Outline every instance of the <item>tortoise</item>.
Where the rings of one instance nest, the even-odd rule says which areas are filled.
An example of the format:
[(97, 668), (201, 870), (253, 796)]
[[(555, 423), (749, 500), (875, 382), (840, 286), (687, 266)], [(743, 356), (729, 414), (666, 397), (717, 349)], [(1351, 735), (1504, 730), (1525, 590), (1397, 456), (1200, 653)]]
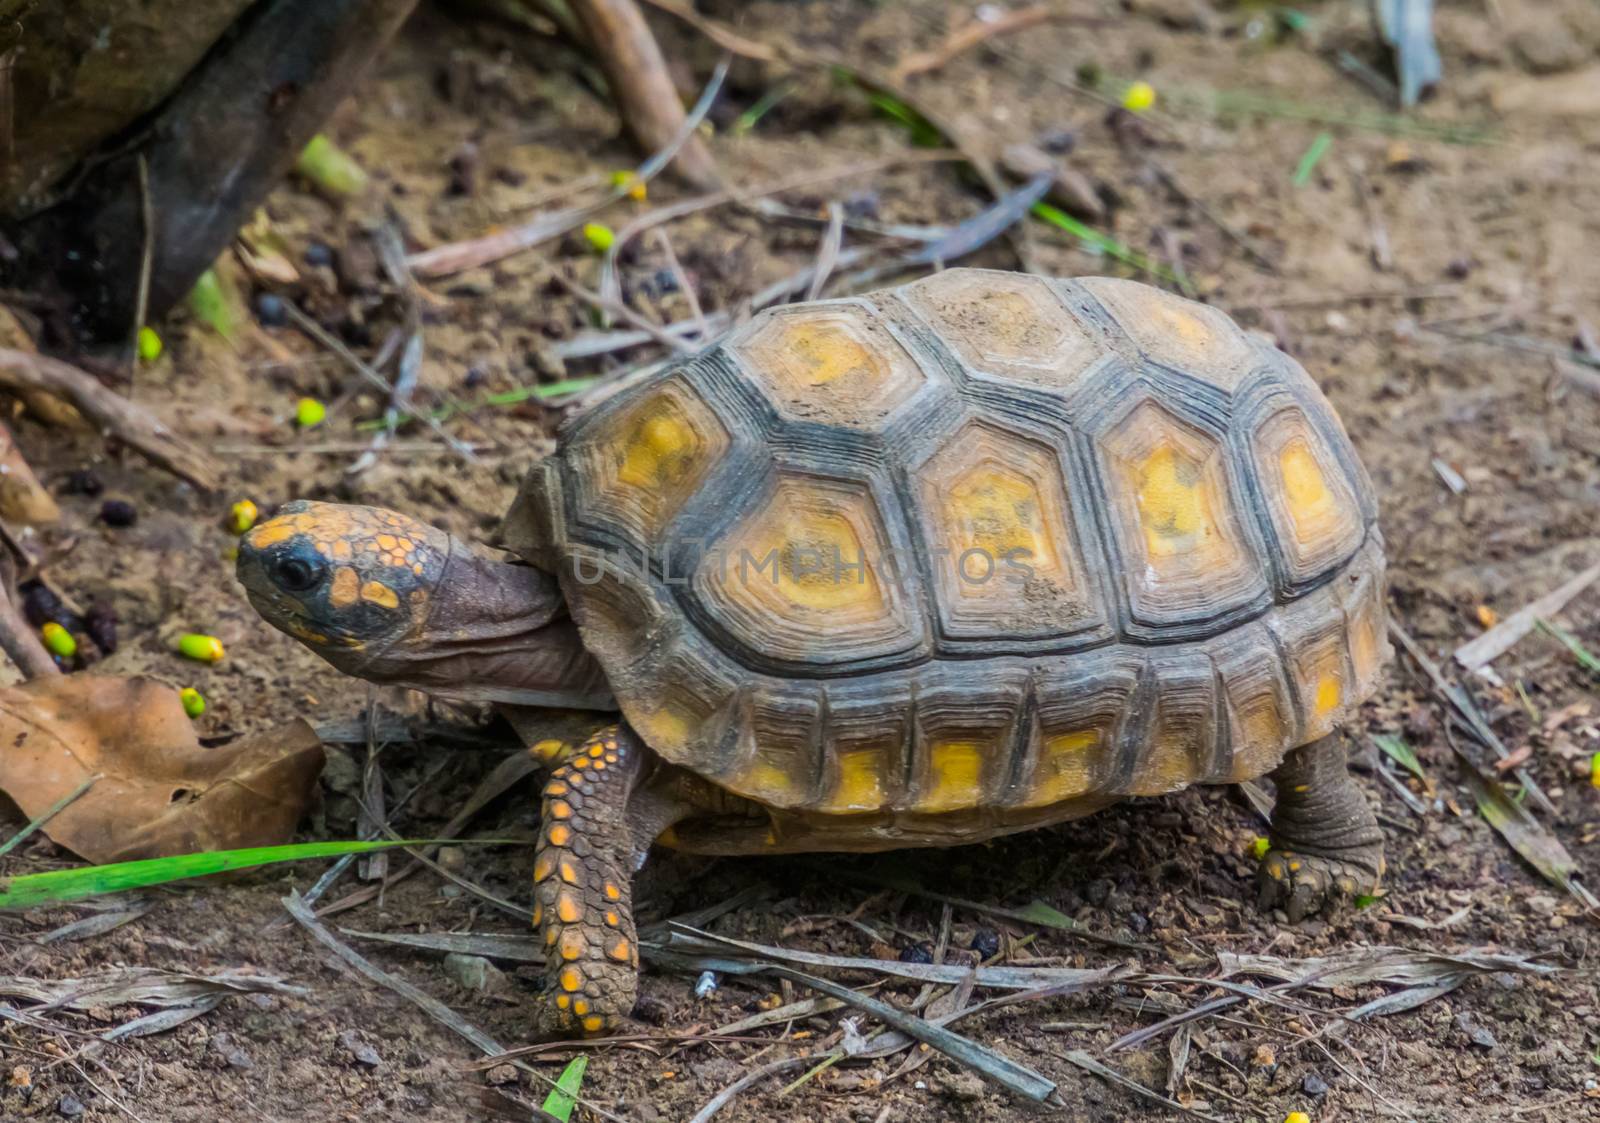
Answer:
[(1372, 487), (1332, 407), (1298, 363), (1211, 308), (1132, 281), (951, 269), (893, 289), (766, 310), (716, 343), (576, 417), (525, 480), (501, 531), (511, 560), (497, 560), (401, 513), (296, 501), (243, 538), (237, 572), (258, 612), (347, 674), (521, 709), (552, 705), (621, 710), (620, 720), (583, 743), (535, 746), (549, 761), (535, 865), (535, 920), (551, 953), (539, 1029), (545, 1034), (601, 1034), (630, 1012), (638, 984), (630, 879), (652, 843), (710, 855), (869, 850), (968, 843), (1078, 817), (1119, 800), (1271, 775), (1278, 791), (1258, 897), (1296, 921), (1338, 896), (1371, 891), (1383, 871), (1381, 830), (1347, 769), (1338, 729), (1374, 690), (1387, 657), (1383, 546)]

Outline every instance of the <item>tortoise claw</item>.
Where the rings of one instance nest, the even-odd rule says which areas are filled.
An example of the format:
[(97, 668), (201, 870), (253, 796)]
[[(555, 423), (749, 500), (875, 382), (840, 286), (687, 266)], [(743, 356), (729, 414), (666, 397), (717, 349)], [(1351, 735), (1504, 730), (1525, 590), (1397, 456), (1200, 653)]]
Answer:
[(1338, 857), (1278, 849), (1270, 850), (1262, 860), (1257, 874), (1259, 907), (1264, 910), (1282, 908), (1290, 923), (1297, 923), (1341, 899), (1350, 899), (1376, 889), (1382, 873), (1383, 862), (1380, 848), (1373, 847), (1370, 853), (1365, 849), (1357, 849)]

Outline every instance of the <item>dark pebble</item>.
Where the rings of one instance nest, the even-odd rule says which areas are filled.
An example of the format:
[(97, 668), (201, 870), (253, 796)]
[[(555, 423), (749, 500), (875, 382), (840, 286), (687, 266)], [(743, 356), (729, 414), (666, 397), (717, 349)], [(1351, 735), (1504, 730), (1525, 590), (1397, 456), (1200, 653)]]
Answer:
[(650, 1025), (659, 1026), (665, 1025), (669, 1019), (669, 1011), (667, 1005), (659, 999), (648, 997), (640, 997), (637, 1001), (631, 1015), (638, 1020)]
[(1073, 129), (1067, 128), (1059, 128), (1043, 132), (1037, 139), (1037, 145), (1046, 152), (1059, 155), (1070, 153), (1076, 145), (1077, 135)]
[(57, 1110), (60, 1115), (69, 1118), (76, 1118), (82, 1116), (86, 1109), (80, 1099), (70, 1092), (65, 1092), (57, 1103)]
[(313, 242), (305, 249), (304, 260), (307, 265), (315, 268), (333, 266), (335, 259), (334, 253), (331, 247), (325, 243), (319, 242)]
[(381, 1062), (381, 1057), (371, 1045), (364, 1041), (352, 1030), (345, 1030), (339, 1036), (338, 1043), (356, 1063), (366, 1067), (377, 1067)]
[(1302, 1091), (1307, 1095), (1314, 1097), (1320, 1097), (1328, 1093), (1329, 1087), (1326, 1081), (1315, 1072), (1311, 1072), (1306, 1074), (1301, 1083)]
[(100, 512), (100, 519), (109, 526), (121, 528), (134, 525), (138, 518), (137, 508), (129, 501), (111, 498), (103, 503)]
[(919, 964), (932, 964), (933, 958), (931, 946), (925, 943), (917, 943), (905, 947), (900, 951), (898, 958), (900, 962)]
[(982, 927), (975, 931), (969, 946), (984, 960), (991, 959), (999, 954), (1001, 946), (1001, 940), (998, 932), (992, 928)]
[(877, 218), (879, 213), (880, 197), (877, 192), (868, 190), (854, 193), (844, 199), (844, 209), (845, 217), (850, 220), (871, 220)]
[(260, 324), (267, 327), (280, 327), (286, 323), (288, 317), (283, 299), (274, 293), (260, 293), (256, 298), (255, 303), (257, 320)]
[(104, 484), (92, 469), (78, 469), (69, 473), (66, 479), (64, 491), (69, 494), (79, 494), (92, 497), (100, 495), (104, 489)]
[(463, 386), (467, 389), (475, 389), (483, 385), (488, 379), (487, 370), (480, 364), (473, 364), (467, 371), (463, 379)]
[(114, 608), (107, 602), (96, 600), (89, 605), (83, 625), (91, 638), (102, 653), (108, 655), (114, 653), (118, 647), (117, 628), (118, 619)]
[(53, 621), (71, 629), (73, 625), (70, 613), (56, 594), (41, 582), (35, 580), (20, 586), (23, 613), (29, 624), (35, 628), (41, 628), (45, 623)]
[(1150, 919), (1144, 914), (1136, 911), (1129, 913), (1127, 920), (1130, 928), (1134, 934), (1144, 934), (1150, 927)]

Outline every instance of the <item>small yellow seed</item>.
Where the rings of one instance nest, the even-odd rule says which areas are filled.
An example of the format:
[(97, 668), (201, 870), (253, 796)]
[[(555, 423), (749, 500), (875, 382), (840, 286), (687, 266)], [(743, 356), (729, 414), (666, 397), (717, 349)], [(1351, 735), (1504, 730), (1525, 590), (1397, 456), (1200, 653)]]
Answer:
[(1287, 1113), (1283, 1123), (1310, 1123), (1310, 1119), (1307, 1113), (1298, 1111)]
[(1271, 844), (1268, 838), (1262, 837), (1256, 837), (1252, 842), (1250, 846), (1250, 850), (1253, 856), (1258, 860), (1265, 858), (1271, 848)]
[(1600, 752), (1596, 752), (1591, 758), (1590, 763), (1590, 779), (1591, 783), (1595, 788), (1600, 789)]
[(77, 642), (71, 633), (59, 623), (50, 620), (42, 626), (41, 633), (44, 644), (52, 654), (64, 659), (71, 659), (77, 653)]
[(597, 223), (584, 224), (582, 232), (590, 247), (597, 253), (604, 253), (610, 249), (615, 241), (615, 235), (611, 228), (603, 224)]
[(295, 422), (302, 429), (312, 428), (326, 420), (326, 406), (315, 398), (303, 397), (297, 403), (295, 415)]
[(242, 535), (250, 530), (255, 524), (259, 516), (258, 507), (250, 499), (243, 499), (233, 504), (230, 509), (227, 526), (230, 532), (236, 535)]
[(192, 718), (199, 718), (206, 710), (206, 701), (198, 690), (186, 687), (180, 690), (179, 694), (180, 700), (187, 715)]
[(152, 363), (160, 357), (164, 348), (163, 341), (159, 335), (153, 328), (146, 326), (140, 328), (137, 338), (137, 346), (139, 357), (147, 363)]
[(177, 645), (178, 652), (184, 657), (201, 662), (214, 663), (219, 662), (225, 657), (225, 650), (220, 640), (213, 636), (201, 634), (187, 633), (179, 637)]
[(1148, 82), (1138, 81), (1130, 85), (1124, 93), (1122, 101), (1123, 107), (1134, 113), (1141, 113), (1153, 107), (1157, 99), (1156, 91)]

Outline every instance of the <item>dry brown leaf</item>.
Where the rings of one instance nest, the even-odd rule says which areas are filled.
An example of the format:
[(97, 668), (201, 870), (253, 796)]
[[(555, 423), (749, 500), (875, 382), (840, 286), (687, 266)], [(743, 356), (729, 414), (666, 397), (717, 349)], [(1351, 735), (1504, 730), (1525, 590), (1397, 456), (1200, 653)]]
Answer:
[(215, 748), (202, 747), (174, 688), (150, 679), (77, 674), (52, 676), (0, 691), (0, 787), (32, 821), (95, 776), (100, 779), (48, 821), (42, 829), (54, 841), (93, 863), (277, 844), (288, 841), (305, 810), (324, 763), (322, 744), (303, 720)]
[(21, 453), (9, 428), (0, 421), (0, 516), (9, 522), (36, 526), (59, 522), (60, 510), (53, 497), (43, 486)]

